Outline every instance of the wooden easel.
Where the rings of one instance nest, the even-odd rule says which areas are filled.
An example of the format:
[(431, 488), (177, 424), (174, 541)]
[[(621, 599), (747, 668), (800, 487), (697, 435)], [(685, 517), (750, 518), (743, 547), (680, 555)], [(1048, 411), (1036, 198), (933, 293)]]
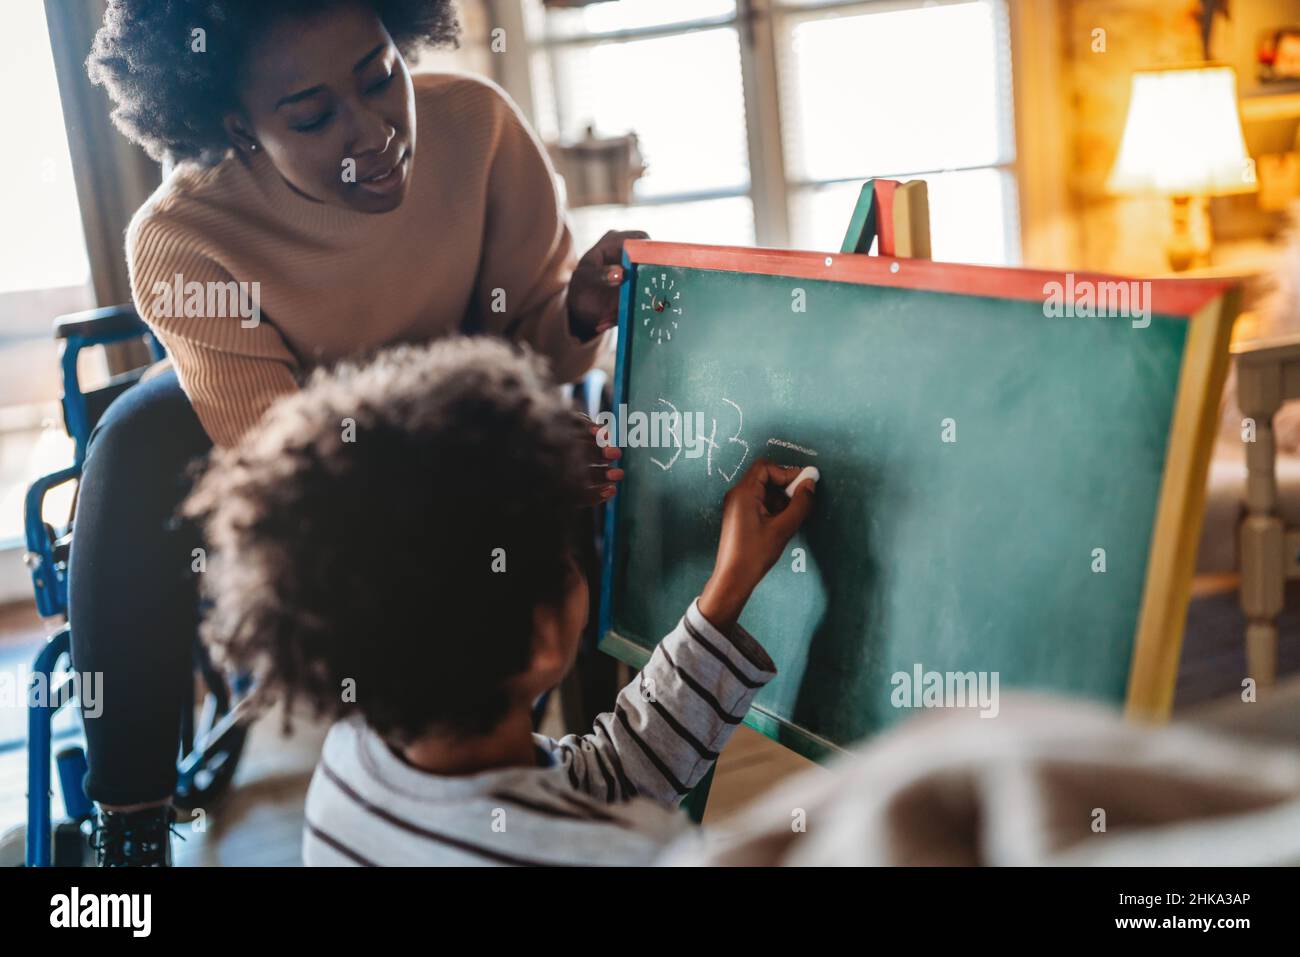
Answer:
[[(931, 259), (931, 250), (927, 183), (923, 179), (904, 182), (878, 179), (867, 181), (863, 184), (841, 247), (840, 253), (869, 254), (874, 243), (877, 256)], [(681, 806), (697, 824), (702, 820), (717, 763), (681, 802)]]
[(873, 241), (877, 241), (877, 255), (925, 259), (931, 259), (931, 250), (927, 183), (923, 180), (914, 180), (904, 183), (892, 180), (868, 180), (863, 185), (841, 247), (841, 253), (869, 254)]

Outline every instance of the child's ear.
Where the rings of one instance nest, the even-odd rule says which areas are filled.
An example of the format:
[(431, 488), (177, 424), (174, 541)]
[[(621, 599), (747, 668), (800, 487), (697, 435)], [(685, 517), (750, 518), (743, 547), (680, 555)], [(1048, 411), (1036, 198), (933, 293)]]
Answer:
[(546, 604), (540, 604), (533, 609), (533, 628), (532, 659), (527, 670), (527, 680), (544, 691), (558, 684), (564, 676), (569, 666), (569, 644), (566, 633), (566, 621), (563, 607), (556, 607)]

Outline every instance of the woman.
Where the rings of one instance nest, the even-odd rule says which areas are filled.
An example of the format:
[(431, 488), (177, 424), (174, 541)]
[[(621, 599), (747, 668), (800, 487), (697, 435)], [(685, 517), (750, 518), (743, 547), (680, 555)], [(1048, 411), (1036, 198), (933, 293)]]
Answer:
[(459, 75), (410, 76), (403, 54), (423, 45), (454, 44), (459, 27), (446, 0), (270, 0), (258, 4), (111, 0), (89, 60), (90, 75), (113, 97), (117, 126), (154, 157), (179, 164), (134, 217), (126, 237), (135, 305), (167, 348), (175, 369), (142, 382), (111, 407), (95, 431), (85, 465), (71, 561), (70, 606), (76, 667), (104, 674), (103, 714), (85, 721), (89, 754), (88, 795), (100, 805), (96, 842), (104, 864), (166, 864), (179, 723), (198, 618), (195, 576), (198, 536), (171, 518), (188, 487), (186, 466), (212, 447), (234, 444), (276, 398), (294, 392), (308, 370), (401, 341), (422, 341), (464, 332), (496, 334), (528, 344), (550, 360), (558, 381), (572, 381), (588, 369), (615, 314), (622, 240), (640, 233), (610, 233), (575, 266), (571, 240), (543, 150), (512, 103), (492, 84)]

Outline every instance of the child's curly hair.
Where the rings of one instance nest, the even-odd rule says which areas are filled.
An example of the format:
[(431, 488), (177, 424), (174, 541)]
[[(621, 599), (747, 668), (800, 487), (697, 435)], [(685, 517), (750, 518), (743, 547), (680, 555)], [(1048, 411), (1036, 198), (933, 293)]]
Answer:
[(581, 424), (539, 359), (495, 339), (467, 338), (424, 347), (400, 346), (369, 361), (315, 374), (303, 391), (279, 401), (237, 447), (217, 451), (182, 511), (203, 522), (211, 557), (202, 587), (211, 604), (202, 633), (224, 662), (251, 668), (259, 688), (276, 696), (306, 699), (318, 715), (339, 718), (357, 709), (380, 734), (402, 743), (433, 730), (474, 735), (493, 729), (507, 711), (506, 682), (530, 662), (534, 607), (561, 603), (573, 581), (589, 454)]
[[(337, 0), (109, 0), (103, 23), (95, 38), (86, 66), (92, 82), (104, 86), (116, 105), (112, 115), (116, 126), (157, 161), (194, 159), (209, 165), (220, 160), (231, 145), (222, 125), (222, 117), (237, 106), (236, 90), (243, 56), (249, 42), (273, 20), (289, 14), (315, 12)], [(406, 56), (422, 46), (456, 46), (460, 30), (452, 0), (356, 0), (374, 9), (400, 51)], [(195, 29), (204, 30), (204, 53), (191, 52)]]

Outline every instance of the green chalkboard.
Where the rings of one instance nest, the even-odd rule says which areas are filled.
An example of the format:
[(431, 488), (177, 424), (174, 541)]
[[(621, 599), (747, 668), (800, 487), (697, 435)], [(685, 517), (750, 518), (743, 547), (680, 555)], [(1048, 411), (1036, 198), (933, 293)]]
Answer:
[[(928, 672), (982, 673), (987, 687), (1045, 689), (1118, 703), (1125, 700), (1191, 322), (1182, 314), (1069, 318), (1045, 315), (1043, 289), (1051, 274), (877, 261), (874, 257), (729, 251), (643, 242), (630, 247), (621, 318), (617, 393), (625, 427), (647, 413), (691, 419), (692, 429), (660, 434), (669, 447), (625, 447), (626, 478), (610, 511), (602, 612), (605, 649), (638, 666), (698, 594), (712, 567), (725, 489), (756, 456), (821, 470), (815, 513), (753, 597), (740, 622), (767, 647), (781, 673), (758, 697), (748, 723), (815, 758), (912, 714), (911, 682)], [(1189, 298), (1156, 291), (1154, 305), (1186, 312)], [(1003, 294), (971, 294), (952, 289), (1004, 287)]]

